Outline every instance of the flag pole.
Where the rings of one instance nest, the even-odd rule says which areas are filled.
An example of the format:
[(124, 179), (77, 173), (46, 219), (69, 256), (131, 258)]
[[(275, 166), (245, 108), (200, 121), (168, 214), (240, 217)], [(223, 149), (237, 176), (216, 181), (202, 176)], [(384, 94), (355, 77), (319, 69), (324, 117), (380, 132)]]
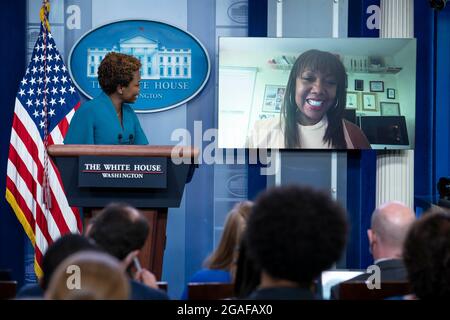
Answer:
[(44, 79), (47, 79), (44, 82), (44, 90), (43, 92), (44, 96), (43, 101), (44, 123), (44, 166), (43, 189), (43, 202), (47, 210), (51, 210), (52, 206), (51, 197), (51, 193), (49, 181), (49, 176), (48, 172), (49, 160), (47, 148), (48, 148), (48, 128), (49, 124), (48, 121), (47, 98), (46, 94), (47, 90), (48, 77), (47, 62), (47, 50), (48, 34), (50, 30), (49, 20), (48, 20), (50, 9), (50, 4), (48, 0), (43, 0), (43, 4), (40, 11), (40, 17), (43, 30), (42, 37), (43, 35), (43, 42), (44, 50), (43, 48), (44, 66)]
[(40, 10), (40, 20), (44, 27), (44, 29), (50, 31), (50, 27), (48, 17), (50, 10), (50, 5), (49, 0), (43, 0), (43, 2), (42, 6)]

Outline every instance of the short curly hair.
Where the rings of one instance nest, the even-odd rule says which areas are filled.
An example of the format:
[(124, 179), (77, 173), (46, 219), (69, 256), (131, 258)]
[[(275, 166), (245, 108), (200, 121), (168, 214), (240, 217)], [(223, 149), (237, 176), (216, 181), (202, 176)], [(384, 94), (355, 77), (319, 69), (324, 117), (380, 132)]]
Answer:
[(249, 254), (261, 269), (273, 277), (292, 281), (306, 287), (325, 270), (331, 267), (341, 256), (347, 239), (347, 222), (345, 210), (326, 193), (314, 190), (308, 187), (292, 186), (285, 186), (267, 190), (257, 198), (248, 222), (246, 238)]
[(141, 61), (133, 56), (110, 51), (102, 60), (98, 69), (98, 81), (103, 91), (107, 94), (111, 94), (115, 92), (118, 85), (127, 86), (129, 85), (133, 78), (133, 73), (139, 70), (141, 66)]
[(450, 211), (448, 210), (435, 208), (425, 214), (413, 224), (405, 240), (403, 254), (404, 262), (408, 272), (408, 276), (412, 286), (415, 295), (421, 299), (435, 299), (450, 298)]
[(59, 238), (49, 246), (43, 257), (42, 268), (43, 272), (43, 276), (40, 282), (41, 287), (45, 290), (47, 289), (51, 279), (58, 266), (67, 258), (71, 255), (81, 251), (85, 251), (87, 250), (91, 251), (95, 250), (100, 251), (100, 250), (93, 240), (78, 234), (73, 234), (69, 233)]

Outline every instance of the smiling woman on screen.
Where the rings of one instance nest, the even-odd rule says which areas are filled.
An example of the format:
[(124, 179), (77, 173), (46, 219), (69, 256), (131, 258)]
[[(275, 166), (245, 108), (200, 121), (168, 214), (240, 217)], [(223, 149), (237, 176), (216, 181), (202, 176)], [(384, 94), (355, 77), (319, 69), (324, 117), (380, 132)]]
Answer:
[(343, 118), (346, 102), (346, 85), (347, 77), (344, 66), (337, 56), (328, 52), (316, 50), (310, 50), (301, 54), (297, 59), (290, 73), (289, 78), (281, 111), (280, 118), (257, 121), (248, 139), (247, 146), (251, 148), (292, 148), (315, 149), (370, 149), (370, 144), (361, 129)]

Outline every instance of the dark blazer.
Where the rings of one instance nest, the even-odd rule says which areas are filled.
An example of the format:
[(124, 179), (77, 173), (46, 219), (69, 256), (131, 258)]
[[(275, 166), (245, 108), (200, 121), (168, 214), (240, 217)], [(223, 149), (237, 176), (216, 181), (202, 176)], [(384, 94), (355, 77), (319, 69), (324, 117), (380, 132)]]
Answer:
[[(381, 272), (380, 277), (382, 282), (387, 281), (407, 281), (408, 279), (407, 275), (407, 271), (402, 260), (400, 259), (387, 259), (389, 260), (384, 260), (377, 263), (375, 265), (379, 266)], [(364, 273), (353, 278), (344, 282), (357, 281), (366, 281), (372, 275), (368, 273)], [(331, 296), (330, 294), (331, 299), (339, 299), (339, 283), (331, 288)]]
[(134, 280), (129, 280), (130, 287), (131, 291), (131, 295), (130, 300), (169, 300), (169, 298), (166, 293), (162, 291), (157, 289), (151, 288), (145, 285)]
[(314, 300), (319, 299), (309, 290), (304, 288), (282, 287), (278, 287), (274, 288), (268, 288), (258, 289), (253, 292), (247, 299), (254, 300)]

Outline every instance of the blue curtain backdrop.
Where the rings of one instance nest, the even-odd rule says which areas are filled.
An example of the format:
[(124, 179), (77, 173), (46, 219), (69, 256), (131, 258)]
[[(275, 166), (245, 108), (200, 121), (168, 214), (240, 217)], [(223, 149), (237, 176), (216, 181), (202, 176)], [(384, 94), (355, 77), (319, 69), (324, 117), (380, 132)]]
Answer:
[(435, 52), (437, 48), (435, 39), (436, 33), (436, 12), (430, 8), (427, 1), (416, 0), (414, 3), (415, 8), (414, 17), (415, 24), (414, 29), (414, 35), (417, 40), (417, 58), (416, 81), (417, 85), (416, 92), (416, 133), (414, 181), (415, 196), (430, 198), (436, 191), (433, 173), (436, 161), (435, 155), (434, 136), (435, 125), (433, 120), (435, 116), (435, 103), (436, 71), (435, 67), (436, 61)]
[[(351, 225), (349, 238), (349, 242), (347, 248), (347, 268), (365, 268), (373, 262), (372, 257), (369, 252), (369, 245), (366, 233), (367, 228), (369, 228), (371, 215), (375, 207), (376, 177), (376, 150), (363, 150), (361, 151), (352, 151), (347, 153), (348, 168), (347, 175), (347, 208)], [(379, 38), (379, 29), (369, 29), (367, 26), (367, 20), (373, 13), (367, 10), (370, 6), (380, 6), (380, 0), (349, 0), (348, 7), (348, 37)]]
[[(434, 85), (434, 90), (433, 109), (434, 139), (433, 158), (435, 165), (432, 177), (432, 190), (436, 193), (436, 184), (440, 177), (450, 177), (450, 95), (449, 91), (450, 85), (450, 41), (449, 37), (450, 25), (450, 4), (447, 4), (446, 8), (439, 12), (433, 12), (433, 44), (432, 48), (436, 48), (433, 52), (433, 59), (435, 64)], [(418, 81), (418, 91), (421, 90), (421, 86), (426, 83), (421, 77)], [(424, 96), (423, 100), (425, 104), (429, 104), (429, 96)], [(422, 17), (416, 19), (424, 19)]]
[[(248, 37), (267, 37), (267, 29), (268, 5), (268, 1), (248, 0)], [(261, 164), (248, 164), (248, 179), (247, 183), (248, 197), (249, 200), (254, 200), (258, 194), (266, 188), (267, 182), (267, 176), (260, 175)], [(248, 154), (247, 157), (248, 160)]]
[(2, 3), (2, 8), (0, 11), (0, 30), (2, 30), (2, 34), (0, 54), (0, 59), (3, 63), (0, 75), (0, 100), (1, 104), (0, 129), (0, 204), (0, 269), (11, 269), (13, 279), (18, 281), (18, 285), (21, 286), (24, 280), (24, 242), (28, 241), (21, 225), (5, 199), (6, 181), (6, 170), (13, 112), (16, 93), (17, 93), (18, 85), (24, 74), (26, 66), (26, 30), (25, 26), (26, 20), (26, 0), (18, 0), (16, 1), (6, 1)]

